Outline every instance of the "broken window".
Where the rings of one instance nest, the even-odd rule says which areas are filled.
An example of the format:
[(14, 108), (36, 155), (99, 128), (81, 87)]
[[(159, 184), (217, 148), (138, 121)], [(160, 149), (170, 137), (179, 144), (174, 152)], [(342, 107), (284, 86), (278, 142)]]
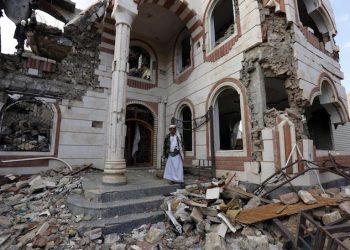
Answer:
[(16, 100), (9, 98), (10, 100), (8, 103), (3, 109), (1, 113), (0, 127), (1, 131), (0, 138), (0, 151), (25, 151), (44, 152), (48, 152), (51, 150), (52, 140), (51, 142), (54, 118), (54, 113), (50, 106), (41, 101), (34, 98), (21, 98)]
[(241, 111), (240, 102), (240, 96), (236, 90), (232, 88), (226, 88), (219, 94), (215, 102), (214, 107), (214, 136), (215, 146), (216, 150), (243, 150)]
[(187, 30), (180, 36), (180, 40), (179, 38), (178, 41), (176, 48), (176, 73), (178, 74), (182, 72), (191, 65), (191, 46), (192, 48), (191, 41), (191, 37)]
[(210, 20), (210, 30), (211, 46), (214, 47), (221, 43), (234, 33), (235, 29), (234, 22), (234, 15), (233, 0), (218, 0), (212, 12)]
[(153, 80), (152, 73), (152, 66), (150, 53), (144, 48), (139, 46), (132, 46), (130, 47), (129, 56), (129, 76), (135, 77), (150, 81)]
[(278, 110), (283, 111), (287, 108), (289, 108), (288, 96), (285, 87), (285, 83), (283, 79), (281, 79), (273, 77), (265, 77), (265, 85), (266, 99), (266, 103), (267, 109), (270, 109), (274, 108)]
[(184, 121), (183, 122), (182, 131), (184, 150), (187, 151), (192, 151), (192, 113), (189, 107), (188, 106), (184, 106), (181, 111), (180, 116), (180, 120)]
[(333, 137), (332, 132), (331, 121), (330, 116), (326, 109), (321, 105), (319, 97), (316, 97), (313, 102), (312, 106), (307, 108), (305, 112), (306, 120), (310, 139), (312, 139), (316, 148), (320, 150), (333, 150)]
[(326, 42), (330, 39), (324, 40), (324, 36), (329, 38), (328, 31), (322, 16), (320, 14), (315, 8), (316, 4), (312, 1), (306, 0), (297, 0), (298, 6), (299, 18), (304, 27), (308, 27), (309, 30), (318, 38), (319, 42)]

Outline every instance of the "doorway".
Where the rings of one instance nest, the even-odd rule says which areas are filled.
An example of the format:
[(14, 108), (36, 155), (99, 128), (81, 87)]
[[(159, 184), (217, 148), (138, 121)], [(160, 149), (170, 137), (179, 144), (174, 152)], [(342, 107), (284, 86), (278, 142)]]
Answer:
[(126, 165), (129, 167), (149, 167), (153, 165), (153, 155), (154, 121), (153, 115), (151, 111), (147, 108), (141, 105), (137, 104), (132, 104), (127, 106), (126, 117), (126, 124), (127, 128), (125, 144), (125, 155)]

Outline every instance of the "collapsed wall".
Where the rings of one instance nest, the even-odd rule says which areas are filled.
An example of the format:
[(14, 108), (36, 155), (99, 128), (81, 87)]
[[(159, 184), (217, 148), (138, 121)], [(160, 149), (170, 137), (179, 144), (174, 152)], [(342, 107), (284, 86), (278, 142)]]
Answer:
[[(305, 137), (304, 126), (302, 120), (302, 115), (308, 102), (303, 98), (302, 93), (296, 74), (296, 66), (294, 62), (293, 47), (294, 34), (293, 29), (287, 22), (285, 15), (282, 13), (276, 13), (271, 9), (261, 7), (262, 19), (262, 23), (263, 43), (245, 52), (241, 77), (242, 81), (248, 90), (249, 106), (251, 113), (252, 138), (253, 148), (253, 160), (262, 161), (262, 151), (263, 145), (261, 137), (261, 131), (266, 127), (271, 128), (277, 125), (277, 116), (285, 111), (292, 122), (295, 124), (297, 140)], [(280, 79), (287, 94), (289, 107), (284, 110), (279, 110), (267, 107), (266, 92), (266, 78), (275, 78)]]
[[(66, 159), (70, 164), (93, 163), (98, 167), (103, 167), (104, 149), (104, 131), (103, 124), (106, 119), (107, 101), (107, 92), (100, 86), (98, 69), (101, 64), (99, 48), (101, 41), (100, 22), (102, 22), (107, 5), (107, 1), (99, 1), (66, 24), (64, 32), (54, 27), (39, 23), (26, 34), (27, 42), (32, 50), (16, 55), (10, 55), (0, 54), (0, 99), (1, 117), (0, 128), (3, 132), (0, 137), (0, 146), (5, 149), (0, 154), (0, 160), (34, 157), (52, 156)], [(43, 160), (8, 164), (0, 163), (0, 167), (31, 167), (56, 166), (53, 162)], [(12, 168), (12, 172), (25, 172), (32, 173), (35, 168)], [(10, 117), (16, 117), (15, 121)], [(4, 174), (5, 168), (1, 170)]]

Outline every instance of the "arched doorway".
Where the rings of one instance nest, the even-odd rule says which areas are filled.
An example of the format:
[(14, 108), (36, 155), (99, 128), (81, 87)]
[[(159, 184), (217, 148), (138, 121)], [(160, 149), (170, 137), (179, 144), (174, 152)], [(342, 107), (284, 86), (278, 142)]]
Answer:
[(142, 105), (138, 104), (132, 104), (127, 106), (126, 115), (126, 123), (127, 127), (125, 145), (125, 158), (127, 166), (148, 167), (153, 165), (153, 149), (154, 127), (154, 118), (152, 113), (149, 109)]

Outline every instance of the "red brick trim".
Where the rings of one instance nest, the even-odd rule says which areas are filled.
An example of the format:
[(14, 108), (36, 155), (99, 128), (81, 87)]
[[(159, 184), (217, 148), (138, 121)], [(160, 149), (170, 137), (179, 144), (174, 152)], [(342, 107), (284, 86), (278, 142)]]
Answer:
[[(245, 126), (244, 129), (245, 139), (244, 143), (245, 143), (244, 147), (246, 148), (246, 152), (247, 156), (243, 157), (239, 156), (231, 158), (238, 159), (242, 158), (246, 159), (243, 161), (248, 161), (247, 158), (251, 159), (252, 149), (251, 136), (250, 117), (250, 112), (248, 102), (247, 92), (245, 86), (238, 80), (234, 78), (223, 78), (214, 84), (209, 93), (208, 96), (206, 103), (206, 110), (209, 110), (209, 106), (211, 105), (210, 101), (214, 93), (214, 90), (218, 88), (218, 86), (223, 85), (221, 86), (226, 86), (225, 83), (232, 83), (237, 87), (239, 88), (241, 93), (239, 97), (243, 99), (243, 107), (241, 107), (241, 110), (243, 110), (245, 116), (244, 117), (244, 122)], [(210, 126), (207, 122), (206, 127), (206, 145), (207, 155), (209, 159), (210, 157), (210, 146), (209, 148), (210, 143), (209, 132)], [(220, 163), (218, 166), (220, 169)], [(242, 163), (242, 167), (243, 169), (243, 165)], [(219, 158), (221, 157), (216, 157)], [(228, 157), (223, 157), (226, 158)]]
[(156, 84), (152, 83), (142, 82), (144, 81), (128, 78), (127, 80), (127, 84), (129, 87), (141, 89), (147, 90), (150, 89), (157, 87)]
[(175, 0), (167, 0), (164, 5), (164, 8), (169, 9), (175, 2)]
[(216, 169), (219, 170), (242, 171), (244, 171), (244, 162), (250, 162), (252, 161), (252, 157), (217, 157), (215, 158), (216, 162)]
[[(172, 12), (180, 18), (180, 15), (188, 8), (189, 12), (182, 22), (183, 22), (186, 27), (187, 25), (188, 30), (192, 30), (190, 29), (193, 28), (188, 26), (188, 22), (194, 17), (196, 17), (196, 22), (194, 23), (199, 23), (200, 25), (196, 27), (202, 26), (202, 30), (199, 34), (203, 34), (203, 25), (195, 10), (191, 9), (190, 11), (188, 2), (185, 0), (165, 0), (164, 6), (160, 4), (159, 0), (154, 0), (150, 3), (156, 4), (169, 10), (172, 11), (171, 8), (176, 3), (180, 2), (180, 5), (178, 9), (174, 12)], [(148, 3), (147, 1), (137, 0), (133, 1), (139, 5), (141, 5), (144, 3)], [(192, 38), (197, 37), (193, 40), (195, 41), (199, 40), (197, 39), (198, 35), (195, 36), (194, 33), (195, 29), (190, 33)]]
[(187, 7), (188, 9), (188, 2), (186, 1), (182, 1), (180, 5), (180, 6), (175, 13), (177, 16), (180, 16)]
[(59, 143), (61, 124), (62, 114), (59, 106), (57, 102), (52, 105), (55, 107), (57, 116), (56, 126), (55, 137), (55, 141), (53, 145), (54, 146), (53, 153), (54, 154), (46, 155), (40, 155), (40, 151), (36, 154), (30, 155), (21, 155), (19, 151), (18, 153), (20, 154), (16, 155), (0, 155), (0, 168), (19, 167), (47, 167), (49, 164), (49, 160), (38, 160), (19, 162), (7, 163), (3, 163), (1, 162), (5, 160), (22, 159), (27, 158), (48, 157), (57, 157), (58, 155)]
[(134, 104), (139, 104), (144, 106), (150, 110), (153, 114), (155, 116), (154, 119), (156, 119), (158, 115), (158, 103), (154, 102), (142, 101), (143, 100), (130, 99), (126, 99), (126, 106)]

